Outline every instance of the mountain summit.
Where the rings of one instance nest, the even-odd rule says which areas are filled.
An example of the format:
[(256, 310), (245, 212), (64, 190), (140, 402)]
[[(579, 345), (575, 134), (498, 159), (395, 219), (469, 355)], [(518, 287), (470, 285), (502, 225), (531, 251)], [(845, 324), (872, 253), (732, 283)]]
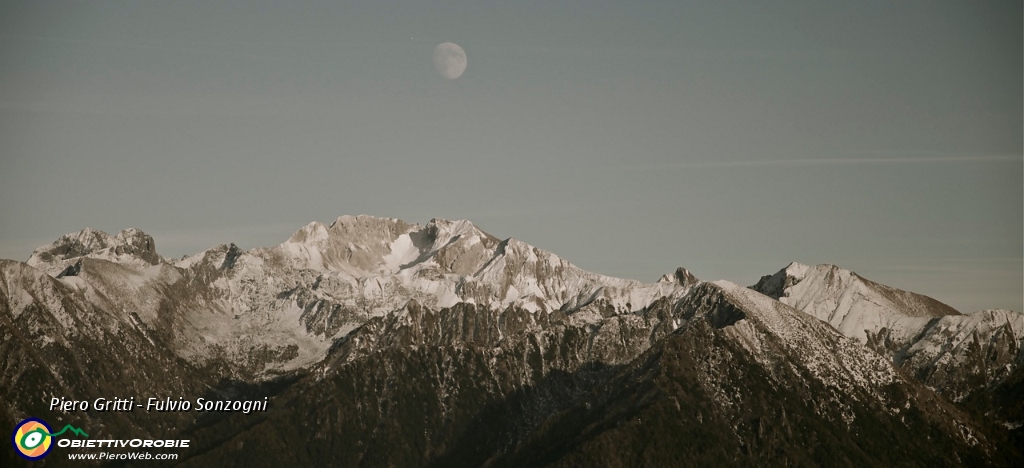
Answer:
[(55, 268), (62, 269), (68, 262), (82, 257), (99, 258), (124, 261), (130, 259), (136, 259), (151, 265), (159, 264), (163, 259), (157, 254), (154, 238), (136, 228), (125, 229), (112, 236), (104, 232), (88, 228), (81, 231), (64, 235), (51, 244), (37, 248), (26, 263), (49, 272)]

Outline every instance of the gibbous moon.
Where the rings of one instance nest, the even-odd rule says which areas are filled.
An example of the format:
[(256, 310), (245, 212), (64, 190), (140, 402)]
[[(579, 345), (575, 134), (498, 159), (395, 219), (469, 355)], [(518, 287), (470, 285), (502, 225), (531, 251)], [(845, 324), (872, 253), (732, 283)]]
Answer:
[(433, 62), (436, 70), (446, 79), (453, 80), (461, 76), (464, 72), (467, 66), (467, 57), (465, 52), (459, 45), (449, 42), (445, 42), (436, 46), (433, 53)]

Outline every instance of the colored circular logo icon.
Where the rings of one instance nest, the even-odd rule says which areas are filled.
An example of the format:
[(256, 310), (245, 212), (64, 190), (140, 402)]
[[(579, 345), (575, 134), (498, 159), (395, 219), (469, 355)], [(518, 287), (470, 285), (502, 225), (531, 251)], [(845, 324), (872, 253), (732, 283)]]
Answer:
[(50, 435), (52, 430), (45, 421), (35, 418), (30, 418), (20, 422), (16, 427), (12, 436), (12, 444), (19, 455), (29, 460), (36, 460), (44, 457), (53, 449), (53, 439)]

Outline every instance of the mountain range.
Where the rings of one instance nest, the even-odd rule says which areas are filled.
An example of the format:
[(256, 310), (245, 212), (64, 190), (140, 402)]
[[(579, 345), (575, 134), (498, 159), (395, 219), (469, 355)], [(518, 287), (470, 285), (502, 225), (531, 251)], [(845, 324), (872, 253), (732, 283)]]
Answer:
[[(500, 240), (467, 221), (432, 220), (425, 225), (369, 216), (342, 216), (331, 224), (309, 223), (278, 246), (245, 250), (231, 243), (173, 260), (159, 255), (154, 238), (135, 228), (112, 235), (86, 228), (35, 250), (26, 262), (0, 259), (0, 417), (11, 424), (33, 415), (60, 426), (70, 423), (113, 437), (189, 438), (195, 442), (177, 462), (185, 466), (267, 466), (324, 464), (342, 466), (669, 466), (692, 465), (1020, 465), (1024, 443), (1024, 314), (1006, 309), (963, 313), (930, 297), (879, 284), (836, 266), (791, 264), (746, 288), (727, 281), (706, 281), (679, 267), (652, 284), (587, 272), (552, 253), (511, 238)], [(112, 396), (269, 399), (269, 410), (255, 414), (50, 412), (51, 397), (81, 400)], [(0, 455), (4, 467), (19, 462), (9, 450)]]

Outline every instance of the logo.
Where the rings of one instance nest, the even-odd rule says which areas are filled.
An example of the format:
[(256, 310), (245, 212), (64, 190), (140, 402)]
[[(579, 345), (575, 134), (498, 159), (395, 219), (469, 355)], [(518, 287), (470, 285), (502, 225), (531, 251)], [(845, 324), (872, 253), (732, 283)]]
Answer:
[(89, 437), (86, 433), (79, 428), (67, 425), (60, 431), (53, 434), (49, 425), (44, 421), (37, 418), (30, 418), (20, 422), (16, 427), (12, 435), (12, 444), (19, 455), (28, 460), (38, 460), (49, 454), (53, 447), (53, 438), (60, 435), (69, 430), (80, 436)]

